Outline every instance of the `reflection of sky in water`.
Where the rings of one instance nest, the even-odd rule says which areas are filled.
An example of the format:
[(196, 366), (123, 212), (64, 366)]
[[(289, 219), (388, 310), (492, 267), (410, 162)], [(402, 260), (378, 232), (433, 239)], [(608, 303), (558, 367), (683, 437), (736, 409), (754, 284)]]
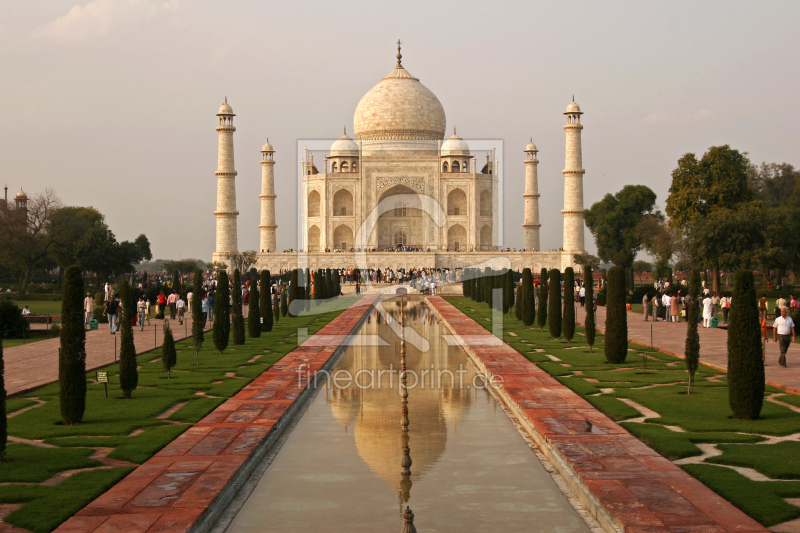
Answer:
[[(372, 388), (323, 386), (229, 528), (232, 532), (295, 531), (401, 531), (401, 511), (407, 504), (414, 510), (416, 527), (421, 531), (587, 531), (585, 526), (489, 393), (473, 386), (474, 370), (459, 347), (448, 346), (442, 337), (443, 331), (429, 309), (418, 302), (406, 309), (405, 323), (429, 342), (429, 350), (421, 351), (411, 343), (405, 343), (408, 372), (434, 371), (434, 386), (440, 370), (453, 372), (453, 383), (445, 373), (440, 386), (431, 387), (430, 376), (413, 388), (414, 378), (409, 376), (409, 427), (408, 440), (412, 462), (410, 479), (401, 475), (403, 436), (401, 425), (401, 398), (399, 388), (400, 340), (374, 310), (358, 334), (381, 336), (386, 346), (352, 345), (336, 367), (354, 376), (361, 370), (375, 376)], [(399, 308), (390, 301), (384, 308), (399, 321)], [(362, 372), (361, 383), (369, 383), (369, 378)]]

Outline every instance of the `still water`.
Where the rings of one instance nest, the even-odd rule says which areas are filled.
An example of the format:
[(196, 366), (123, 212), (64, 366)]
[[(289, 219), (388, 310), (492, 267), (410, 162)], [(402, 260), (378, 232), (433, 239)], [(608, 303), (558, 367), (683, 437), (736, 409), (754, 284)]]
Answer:
[[(442, 336), (448, 334), (423, 301), (406, 302), (403, 320), (407, 329), (405, 345), (408, 401), (408, 433), (403, 433), (400, 379), (401, 340), (391, 320), (401, 321), (398, 301), (383, 302), (383, 312), (374, 309), (353, 343), (347, 350), (328, 380), (319, 380), (318, 393), (227, 530), (236, 533), (335, 531), (400, 532), (403, 526), (402, 509), (412, 507), (418, 532), (512, 531), (573, 532), (589, 531), (505, 414), (458, 346), (449, 346)], [(401, 474), (406, 439), (412, 464), (410, 476)]]

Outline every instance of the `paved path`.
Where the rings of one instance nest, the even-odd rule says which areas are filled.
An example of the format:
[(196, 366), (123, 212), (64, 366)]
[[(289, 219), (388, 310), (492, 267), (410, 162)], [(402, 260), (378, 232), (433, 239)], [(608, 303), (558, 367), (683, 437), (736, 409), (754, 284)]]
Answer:
[(199, 520), (215, 521), (217, 512), (223, 511), (225, 493), (221, 496), (223, 489), (236, 490), (259, 460), (267, 447), (261, 445), (273, 438), (286, 423), (285, 417), (296, 401), (312, 392), (307, 383), (298, 384), (298, 375), (311, 375), (324, 366), (355, 328), (374, 302), (376, 296), (366, 296), (346, 310), (194, 426), (188, 430), (117, 484), (55, 530), (62, 533), (111, 532), (187, 532)]
[(691, 532), (696, 533), (767, 532), (763, 527), (670, 461), (662, 457), (592, 406), (585, 400), (560, 383), (505, 343), (491, 342), (495, 337), (441, 297), (429, 297), (429, 301), (455, 334), (466, 341), (465, 348), (480, 368), (503, 383), (501, 396), (546, 456), (589, 509), (600, 508), (596, 516), (601, 523), (616, 525), (621, 531), (660, 533)]
[[(661, 320), (657, 322), (645, 321), (640, 313), (628, 313), (628, 336), (630, 340), (649, 346), (653, 346), (663, 351), (682, 357), (684, 352), (687, 322), (672, 323)], [(792, 343), (787, 354), (787, 368), (778, 366), (779, 348), (770, 335), (770, 340), (767, 344), (765, 373), (768, 384), (796, 394), (800, 394), (800, 345)], [(715, 368), (727, 371), (727, 329), (713, 328), (703, 328), (701, 323), (699, 327), (700, 345), (700, 362)], [(597, 307), (596, 322), (598, 330), (605, 331), (605, 307)], [(585, 309), (578, 305), (576, 315), (578, 322), (584, 323)]]
[[(60, 343), (58, 338), (38, 341), (12, 348), (4, 348), (3, 354), (5, 363), (5, 386), (9, 396), (18, 395), (58, 380), (58, 354)], [(86, 365), (87, 370), (98, 368), (114, 362), (118, 357), (120, 333), (111, 336), (108, 324), (99, 324), (99, 330), (87, 331), (86, 342), (86, 350), (87, 354)], [(150, 319), (150, 326), (146, 325), (144, 331), (140, 331), (138, 326), (134, 327), (134, 341), (138, 354), (160, 347), (163, 343), (162, 320)], [(176, 341), (191, 335), (191, 325), (187, 319), (182, 326), (176, 320), (171, 322), (172, 331)]]

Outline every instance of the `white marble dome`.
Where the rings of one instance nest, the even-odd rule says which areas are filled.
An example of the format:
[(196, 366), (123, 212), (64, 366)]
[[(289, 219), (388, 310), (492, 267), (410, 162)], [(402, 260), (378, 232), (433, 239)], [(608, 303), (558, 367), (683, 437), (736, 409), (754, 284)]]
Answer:
[(566, 110), (565, 114), (582, 114), (582, 113), (579, 106), (573, 100), (568, 106)]
[(345, 133), (332, 144), (329, 156), (334, 157), (338, 156), (343, 157), (359, 156), (359, 148), (356, 142)]
[(227, 98), (226, 101), (223, 103), (218, 112), (217, 115), (230, 115), (235, 116), (231, 107), (227, 102)]
[(526, 147), (525, 150), (527, 152), (534, 152), (538, 151), (538, 150), (535, 144), (531, 141)]
[(268, 140), (267, 141), (264, 146), (263, 146), (261, 151), (264, 152), (274, 152), (273, 146), (270, 144)]
[(446, 120), (444, 109), (437, 97), (399, 64), (394, 70), (363, 96), (356, 109), (354, 117), (354, 126), (356, 139), (367, 141), (406, 140), (442, 140), (445, 134)]
[(456, 135), (455, 130), (453, 135), (443, 142), (441, 149), (441, 156), (454, 156), (470, 155), (468, 144), (461, 138)]

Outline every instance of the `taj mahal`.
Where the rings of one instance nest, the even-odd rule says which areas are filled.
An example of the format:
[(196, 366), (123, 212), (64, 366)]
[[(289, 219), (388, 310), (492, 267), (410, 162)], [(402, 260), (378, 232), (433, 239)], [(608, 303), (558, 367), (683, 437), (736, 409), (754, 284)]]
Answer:
[[(455, 131), (446, 139), (446, 113), (438, 98), (404, 67), (398, 41), (397, 63), (392, 71), (362, 97), (355, 111), (353, 139), (345, 131), (318, 162), (306, 147), (298, 170), (302, 196), (298, 251), (278, 252), (276, 248), (276, 225), (274, 175), (275, 151), (268, 141), (261, 150), (262, 175), (260, 233), (256, 268), (277, 271), (295, 268), (461, 268), (479, 265), (531, 269), (574, 267), (574, 254), (584, 252), (583, 175), (581, 145), (581, 108), (572, 100), (566, 110), (566, 153), (564, 170), (563, 245), (558, 251), (541, 251), (538, 181), (538, 149), (532, 141), (524, 148), (525, 181), (524, 194), (523, 249), (511, 251), (498, 241), (500, 163), (492, 146), (484, 150), (481, 159)], [(212, 260), (224, 262), (228, 254), (238, 252), (237, 218), (233, 140), (233, 110), (226, 100), (217, 112), (219, 141), (217, 178), (216, 247)]]

